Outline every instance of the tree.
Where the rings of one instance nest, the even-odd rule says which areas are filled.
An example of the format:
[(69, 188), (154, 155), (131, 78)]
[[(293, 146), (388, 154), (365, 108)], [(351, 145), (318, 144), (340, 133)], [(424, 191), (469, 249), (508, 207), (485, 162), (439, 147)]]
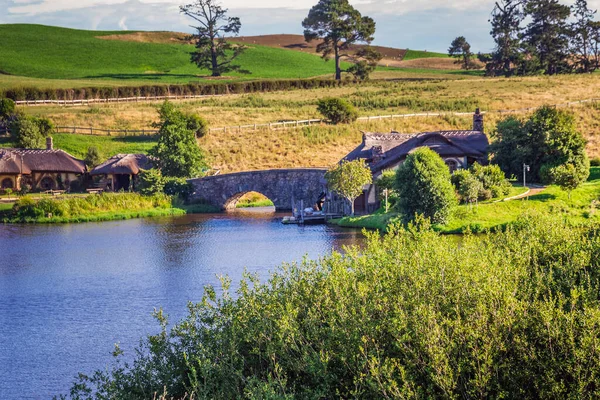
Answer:
[(456, 58), (455, 64), (460, 64), (462, 69), (468, 70), (474, 68), (472, 59), (474, 54), (471, 51), (471, 45), (469, 44), (464, 36), (456, 37), (452, 42), (448, 52), (449, 56)]
[(363, 187), (372, 183), (372, 174), (370, 168), (365, 164), (363, 160), (348, 161), (344, 160), (339, 164), (329, 170), (325, 176), (329, 189), (335, 192), (349, 201), (351, 205), (351, 215), (354, 215), (354, 202), (363, 192)]
[(101, 158), (100, 153), (97, 147), (95, 146), (90, 146), (92, 147), (88, 147), (86, 155), (84, 159), (84, 161), (88, 169), (92, 169), (101, 164)]
[(573, 114), (546, 106), (539, 109), (526, 121), (522, 121), (512, 116), (499, 122), (495, 131), (492, 135), (494, 140), (490, 147), (490, 152), (495, 163), (508, 175), (520, 176), (524, 163), (531, 167), (530, 176), (533, 181), (547, 181), (551, 180), (549, 173), (541, 173), (563, 164), (570, 163), (583, 169), (586, 157), (585, 148), (585, 140), (581, 133), (577, 131)]
[(196, 0), (195, 2), (184, 6), (180, 6), (180, 12), (195, 20), (200, 25), (194, 27), (197, 33), (193, 35), (195, 42), (196, 51), (191, 54), (191, 61), (203, 69), (209, 69), (215, 78), (225, 73), (233, 71), (246, 72), (241, 70), (240, 66), (231, 63), (246, 50), (245, 46), (230, 43), (225, 39), (225, 34), (231, 34), (238, 35), (241, 28), (241, 20), (237, 17), (227, 17), (228, 9), (224, 9), (218, 4), (218, 0)]
[(589, 9), (587, 0), (577, 0), (572, 7), (572, 13), (576, 20), (571, 25), (571, 55), (575, 61), (575, 64), (578, 72), (589, 73), (596, 69), (596, 64), (593, 58), (593, 42), (594, 36), (593, 23), (593, 19), (596, 12)]
[(165, 184), (165, 179), (162, 175), (161, 171), (157, 169), (142, 170), (139, 175), (139, 183), (137, 186), (136, 190), (143, 195), (149, 196), (164, 192)]
[(483, 190), (483, 185), (473, 174), (469, 173), (465, 177), (461, 182), (458, 188), (458, 193), (463, 201), (467, 204), (471, 205), (476, 202), (479, 198), (480, 194)]
[(6, 98), (1, 98), (0, 101), (0, 120), (4, 120), (9, 118), (10, 116), (14, 114), (15, 110), (15, 103), (13, 100)]
[[(589, 176), (589, 161), (587, 164), (587, 169), (577, 168), (573, 163), (568, 163), (555, 167), (550, 170), (550, 175), (553, 183), (559, 186), (568, 193), (569, 200), (571, 196), (571, 192), (583, 184)], [(585, 171), (588, 173), (581, 173)]]
[(10, 128), (11, 134), (19, 148), (40, 149), (44, 147), (44, 141), (46, 136), (43, 134), (37, 119), (32, 117), (20, 116), (11, 123)]
[(159, 129), (159, 136), (157, 145), (150, 150), (149, 154), (157, 158), (157, 164), (164, 177), (178, 177), (189, 178), (199, 176), (206, 165), (203, 154), (196, 141), (196, 132), (190, 128), (190, 117), (175, 109), (172, 103), (165, 101), (159, 110), (160, 122), (154, 125)]
[[(525, 44), (529, 58), (524, 59), (525, 69), (534, 70), (539, 65), (540, 70), (550, 75), (568, 72), (570, 67), (568, 58), (569, 54), (568, 48), (569, 44), (567, 21), (570, 16), (571, 11), (569, 7), (560, 3), (556, 0), (528, 0), (525, 6), (525, 15), (531, 19), (524, 33)], [(527, 63), (536, 67), (527, 67)]]
[(412, 221), (418, 214), (430, 219), (432, 223), (442, 224), (447, 222), (452, 210), (456, 203), (456, 195), (452, 185), (450, 172), (446, 164), (437, 153), (426, 147), (422, 147), (410, 154), (399, 168), (397, 172), (396, 189), (400, 198), (399, 203), (400, 210), (403, 214), (405, 221)]
[(486, 64), (487, 74), (493, 76), (502, 75), (509, 77), (515, 73), (515, 67), (519, 62), (521, 55), (520, 42), (521, 23), (524, 17), (523, 8), (524, 0), (499, 0), (495, 4), (490, 21), (492, 27), (491, 34), (496, 44), (495, 51), (492, 53), (491, 60)]
[(346, 100), (338, 98), (325, 98), (318, 101), (317, 110), (333, 124), (348, 123), (354, 122), (358, 117), (358, 113), (352, 104)]
[(590, 49), (592, 61), (593, 69), (595, 70), (600, 69), (600, 21), (594, 21), (590, 23)]
[(318, 4), (312, 7), (302, 24), (304, 31), (305, 41), (310, 42), (319, 38), (323, 41), (317, 45), (317, 52), (322, 53), (322, 57), (327, 60), (333, 54), (335, 62), (335, 74), (336, 80), (341, 80), (341, 73), (344, 72), (341, 67), (341, 58), (352, 58), (352, 54), (345, 53), (350, 50), (351, 45), (358, 42), (371, 43), (375, 32), (375, 23), (372, 18), (364, 16), (350, 4), (348, 0), (320, 0)]

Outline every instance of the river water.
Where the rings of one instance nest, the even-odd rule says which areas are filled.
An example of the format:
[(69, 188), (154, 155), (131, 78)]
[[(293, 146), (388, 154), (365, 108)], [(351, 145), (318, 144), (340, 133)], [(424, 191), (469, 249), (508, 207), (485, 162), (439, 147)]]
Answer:
[(283, 263), (300, 260), (305, 256), (315, 259), (345, 245), (358, 244), (362, 239), (360, 232), (324, 226), (291, 226), (281, 224), (282, 214), (249, 212), (231, 214), (203, 215), (68, 225), (0, 225), (0, 399), (47, 399), (57, 394), (66, 393), (78, 372), (89, 372), (109, 366), (114, 345), (118, 341), (128, 356), (143, 336), (158, 332), (158, 327), (151, 315), (154, 309), (162, 307), (173, 322), (185, 317), (187, 301), (200, 301), (205, 284), (219, 285), (218, 275), (229, 275), (235, 283), (239, 280), (245, 268), (250, 272), (257, 272), (264, 281), (268, 276), (268, 272)]

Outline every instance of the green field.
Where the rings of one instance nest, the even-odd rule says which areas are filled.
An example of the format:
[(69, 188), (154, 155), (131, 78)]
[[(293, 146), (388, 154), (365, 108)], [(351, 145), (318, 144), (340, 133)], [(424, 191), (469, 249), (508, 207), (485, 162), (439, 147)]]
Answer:
[(407, 50), (407, 52), (403, 60), (404, 61), (426, 58), (449, 58), (448, 54), (418, 50)]
[[(123, 32), (99, 31), (88, 31), (38, 25), (20, 24), (0, 25), (0, 73), (33, 78), (92, 80), (118, 80), (128, 84), (141, 81), (156, 83), (184, 83), (198, 81), (210, 74), (208, 70), (201, 70), (191, 63), (189, 53), (195, 48), (191, 45), (135, 42), (99, 39), (99, 37), (118, 34)], [(231, 73), (231, 77), (252, 79), (261, 78), (304, 78), (333, 74), (333, 64), (312, 55), (289, 50), (253, 45), (237, 60), (251, 74)]]
[[(103, 136), (90, 136), (67, 134), (53, 134), (54, 146), (67, 152), (75, 157), (83, 159), (87, 152), (88, 147), (95, 146), (98, 148), (103, 158), (106, 159), (114, 155), (122, 153), (147, 153), (156, 143), (156, 138), (149, 136), (129, 136), (125, 137)], [(14, 143), (7, 138), (2, 138), (0, 141), (0, 147), (14, 147)]]

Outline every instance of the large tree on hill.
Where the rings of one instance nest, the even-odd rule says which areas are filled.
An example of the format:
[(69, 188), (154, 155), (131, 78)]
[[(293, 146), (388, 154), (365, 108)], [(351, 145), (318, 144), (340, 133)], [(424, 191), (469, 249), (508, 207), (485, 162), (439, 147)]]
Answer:
[(549, 75), (560, 73), (569, 72), (569, 35), (567, 22), (571, 14), (571, 7), (561, 4), (556, 0), (528, 0), (525, 6), (525, 15), (531, 20), (524, 33), (524, 44), (527, 52), (527, 56), (524, 61), (525, 69), (529, 72), (540, 70)]
[(184, 6), (180, 6), (180, 12), (195, 20), (200, 25), (192, 27), (197, 30), (194, 36), (196, 50), (191, 55), (191, 60), (200, 68), (212, 71), (212, 76), (218, 77), (225, 73), (233, 71), (242, 71), (240, 66), (232, 63), (247, 47), (231, 43), (226, 40), (225, 35), (238, 35), (242, 24), (239, 18), (227, 16), (228, 10), (220, 6), (217, 0), (196, 0), (195, 2)]
[[(375, 21), (369, 17), (363, 17), (360, 12), (350, 5), (348, 0), (320, 0), (309, 12), (308, 16), (303, 20), (304, 36), (306, 41), (310, 42), (321, 38), (322, 42), (317, 47), (317, 52), (322, 53), (323, 59), (328, 59), (333, 55), (335, 62), (335, 75), (337, 80), (341, 80), (341, 75), (343, 71), (341, 67), (341, 59), (346, 58), (355, 59), (358, 55), (349, 53), (351, 45), (357, 43), (371, 43), (375, 32)], [(378, 62), (381, 57), (370, 51), (365, 54), (358, 54), (366, 64), (372, 66)]]
[(496, 2), (491, 17), (490, 22), (492, 26), (491, 34), (496, 44), (496, 46), (491, 56), (491, 60), (487, 65), (487, 74), (492, 76), (503, 75), (508, 77), (514, 74), (515, 68), (521, 57), (521, 40), (520, 36), (521, 28), (521, 23), (524, 17), (523, 9), (525, 0), (501, 0)]
[(471, 50), (471, 46), (463, 35), (456, 38), (452, 41), (451, 45), (448, 50), (448, 55), (457, 59), (455, 62), (456, 64), (460, 64), (462, 69), (468, 70), (474, 68), (472, 60), (474, 56)]

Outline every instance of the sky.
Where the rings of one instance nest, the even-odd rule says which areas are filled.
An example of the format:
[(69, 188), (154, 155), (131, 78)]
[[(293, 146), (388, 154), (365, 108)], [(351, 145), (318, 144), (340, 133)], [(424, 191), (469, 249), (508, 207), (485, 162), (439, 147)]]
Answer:
[[(489, 32), (489, 17), (495, 0), (349, 0), (363, 14), (371, 17), (376, 21), (377, 27), (374, 44), (393, 47), (445, 52), (454, 37), (465, 36), (475, 51), (489, 51), (494, 47)], [(191, 32), (190, 20), (179, 13), (179, 7), (187, 0), (0, 0), (0, 23), (32, 23), (95, 30), (162, 30)], [(230, 15), (240, 17), (242, 22), (241, 35), (279, 34), (284, 33), (302, 34), (301, 23), (317, 0), (221, 0), (221, 4), (229, 10)], [(600, 9), (600, 0), (588, 0), (591, 7)], [(566, 4), (571, 4), (574, 0), (562, 0)]]

